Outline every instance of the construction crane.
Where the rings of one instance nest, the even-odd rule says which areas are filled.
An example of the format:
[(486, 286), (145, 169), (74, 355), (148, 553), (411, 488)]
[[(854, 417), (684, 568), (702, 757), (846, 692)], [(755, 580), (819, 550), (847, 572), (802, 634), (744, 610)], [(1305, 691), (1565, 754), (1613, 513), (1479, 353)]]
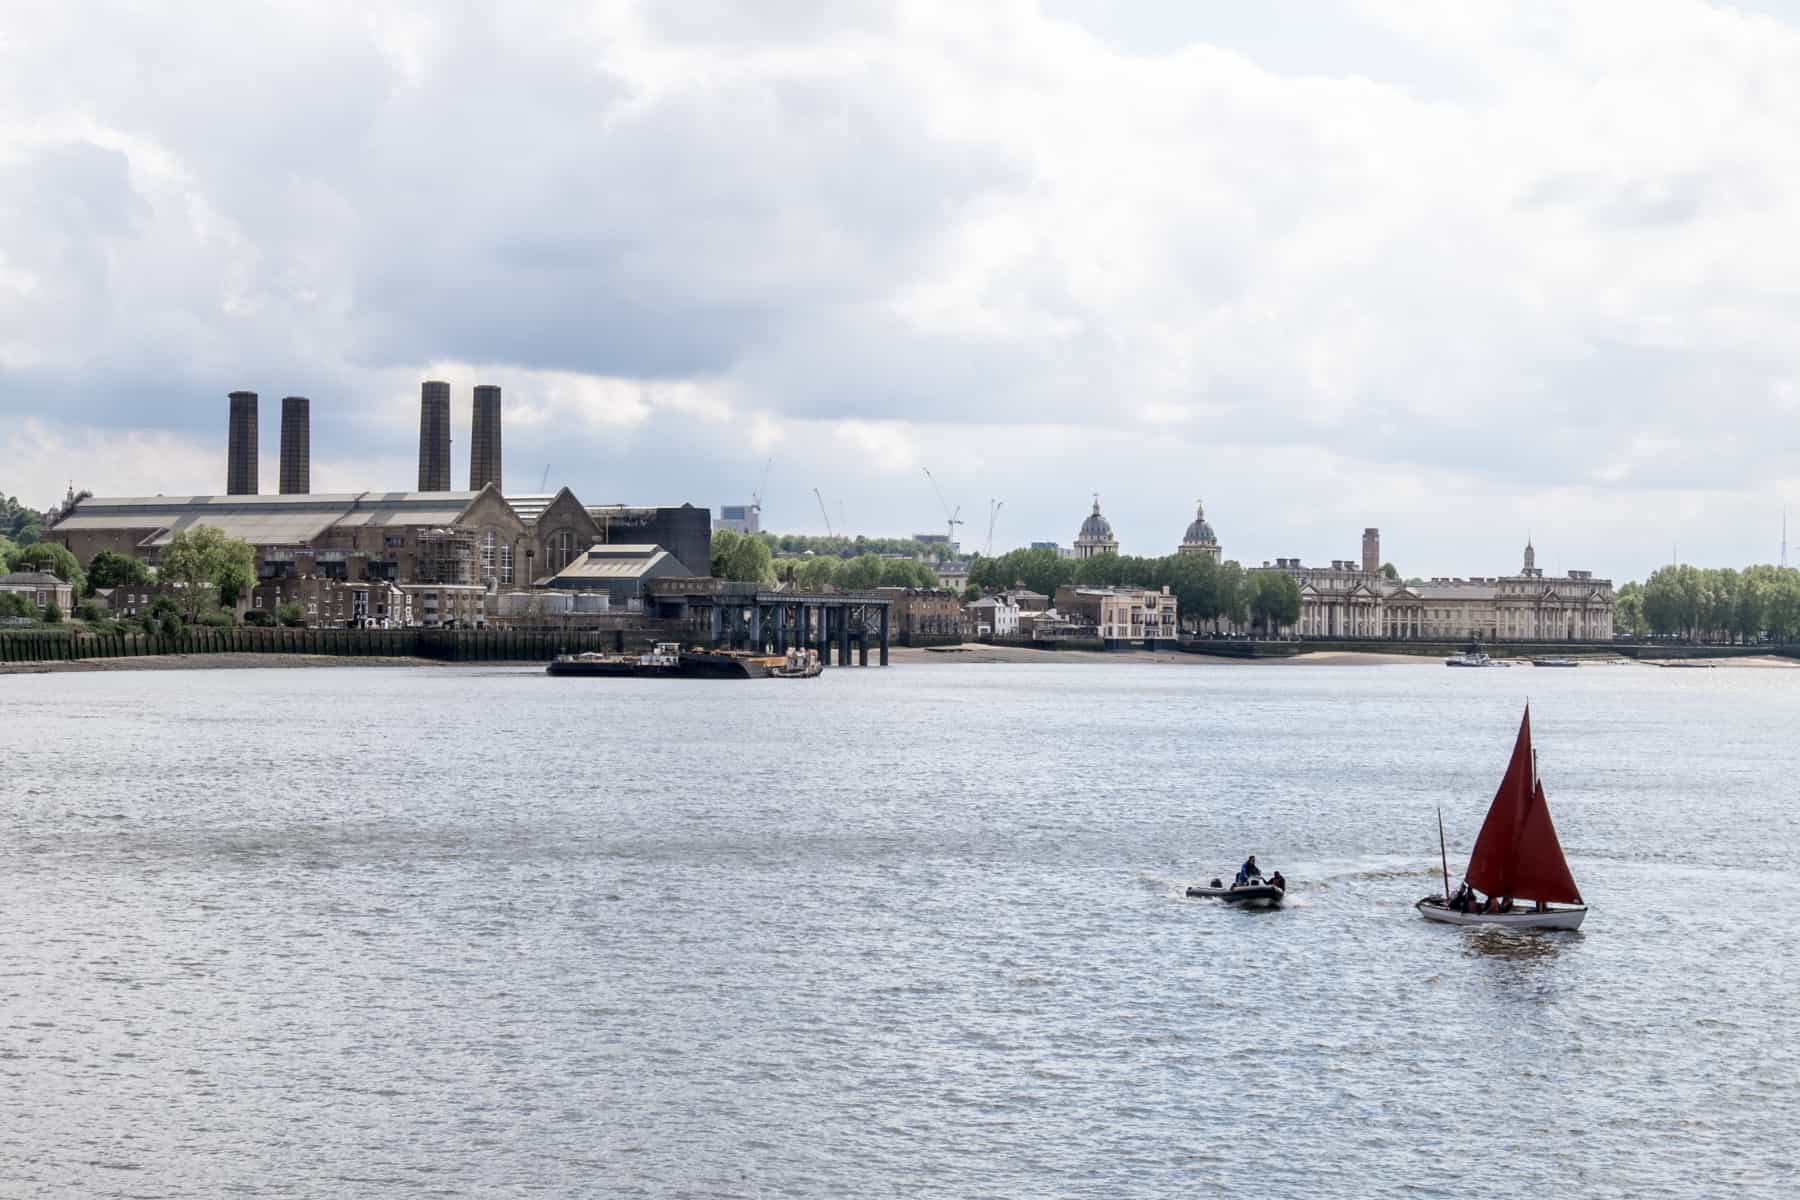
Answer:
[(990, 499), (990, 518), (983, 553), (983, 557), (992, 557), (992, 547), (994, 531), (998, 513), (1003, 507), (1003, 502), (995, 499)]
[(759, 489), (752, 493), (753, 505), (760, 516), (763, 500), (763, 496), (766, 492), (766, 487), (773, 459), (770, 455), (765, 465), (765, 471)]
[(551, 464), (547, 463), (543, 472), (540, 484), (540, 494), (547, 486), (548, 475)]
[(956, 526), (965, 523), (959, 518), (960, 505), (953, 510), (943, 495), (941, 488), (928, 468), (922, 468), (927, 478), (931, 483), (946, 514), (947, 522), (947, 549), (956, 543)]
[(828, 536), (835, 537), (826, 506), (819, 488), (815, 487), (813, 490), (818, 501), (821, 513), (826, 523)]

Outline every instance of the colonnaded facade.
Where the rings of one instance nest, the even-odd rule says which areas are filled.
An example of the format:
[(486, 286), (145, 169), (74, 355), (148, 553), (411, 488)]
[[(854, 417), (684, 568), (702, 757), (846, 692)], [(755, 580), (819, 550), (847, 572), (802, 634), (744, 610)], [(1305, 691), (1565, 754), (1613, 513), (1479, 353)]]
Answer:
[[(1294, 577), (1302, 597), (1299, 623), (1279, 631), (1281, 635), (1319, 638), (1463, 639), (1546, 641), (1605, 641), (1613, 638), (1614, 591), (1610, 580), (1595, 578), (1590, 571), (1572, 570), (1562, 576), (1547, 576), (1535, 563), (1535, 548), (1528, 542), (1517, 574), (1488, 577), (1445, 578), (1405, 582), (1382, 573), (1379, 528), (1363, 529), (1360, 559), (1333, 560), (1328, 566), (1304, 566), (1298, 558), (1279, 558), (1248, 570), (1279, 571)], [(1075, 558), (1117, 553), (1119, 544), (1096, 498), (1075, 540)], [(1203, 554), (1215, 561), (1222, 559), (1221, 543), (1199, 504), (1176, 550), (1178, 554)]]

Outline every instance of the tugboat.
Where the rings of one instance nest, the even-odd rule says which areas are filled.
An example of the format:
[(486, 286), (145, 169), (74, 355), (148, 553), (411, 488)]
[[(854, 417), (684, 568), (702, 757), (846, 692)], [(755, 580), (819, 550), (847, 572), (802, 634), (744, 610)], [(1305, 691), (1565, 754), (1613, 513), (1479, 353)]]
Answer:
[[(1537, 772), (1527, 707), (1510, 761), (1475, 844), (1461, 887), (1453, 895), (1450, 891), (1440, 812), (1440, 848), (1443, 859), (1445, 894), (1424, 897), (1414, 905), (1424, 919), (1446, 924), (1537, 929), (1576, 930), (1588, 913), (1560, 845)], [(1487, 900), (1478, 900), (1472, 888), (1486, 893)]]
[(823, 666), (816, 650), (803, 650), (791, 648), (781, 663), (770, 668), (769, 675), (778, 678), (813, 678), (823, 673)]

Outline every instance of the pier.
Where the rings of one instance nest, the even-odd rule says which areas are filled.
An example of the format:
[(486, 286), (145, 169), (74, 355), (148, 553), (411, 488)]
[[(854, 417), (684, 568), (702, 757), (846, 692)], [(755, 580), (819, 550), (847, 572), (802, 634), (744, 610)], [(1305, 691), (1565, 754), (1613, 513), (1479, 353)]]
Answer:
[(709, 579), (666, 579), (652, 581), (645, 607), (654, 607), (659, 618), (684, 620), (690, 629), (707, 631), (713, 646), (780, 654), (792, 649), (816, 650), (824, 666), (869, 666), (872, 646), (881, 667), (889, 664), (891, 599), (872, 593), (775, 591), (756, 585)]

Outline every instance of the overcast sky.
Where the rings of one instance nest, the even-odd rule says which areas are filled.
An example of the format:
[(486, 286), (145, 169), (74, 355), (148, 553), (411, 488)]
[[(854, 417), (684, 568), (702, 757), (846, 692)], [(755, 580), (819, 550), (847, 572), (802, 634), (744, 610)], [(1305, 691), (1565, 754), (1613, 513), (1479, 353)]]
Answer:
[(1776, 559), (1783, 506), (1800, 494), (1800, 15), (1792, 5), (1640, 0), (1527, 3), (1038, 0), (891, 4), (845, 0), (414, 4), (375, 0), (163, 5), (10, 0), (0, 30), (0, 489), (46, 507), (71, 480), (102, 495), (223, 491), (227, 391), (262, 393), (263, 489), (275, 490), (280, 396), (311, 396), (314, 490), (413, 487), (420, 379), (453, 381), (455, 484), (466, 482), (470, 387), (503, 386), (507, 491), (567, 483), (586, 501), (744, 503), (768, 471), (765, 528), (823, 533), (817, 486), (835, 524), (877, 535), (943, 529), (929, 466), (980, 549), (996, 497), (995, 551), (1043, 538), (1069, 544), (1096, 491), (1127, 553), (1168, 553), (1203, 498), (1229, 558), (1356, 557), (1366, 524), (1408, 575), (1511, 572), (1529, 530), (1543, 566), (1639, 578), (1671, 556), (1715, 566)]

